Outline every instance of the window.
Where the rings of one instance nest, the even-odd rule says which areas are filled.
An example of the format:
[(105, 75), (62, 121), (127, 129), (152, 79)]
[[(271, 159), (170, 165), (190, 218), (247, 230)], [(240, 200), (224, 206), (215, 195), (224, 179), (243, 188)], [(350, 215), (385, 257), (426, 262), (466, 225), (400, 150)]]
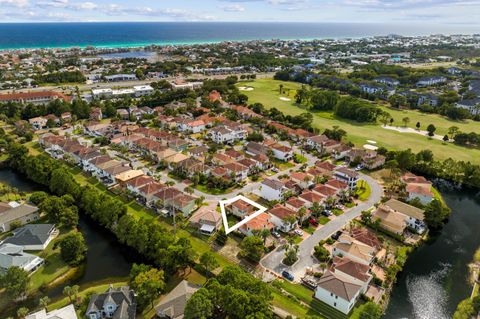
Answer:
[(334, 307), (336, 307), (337, 303), (336, 305), (336, 301), (334, 304)]
[(333, 297), (333, 293), (331, 293), (332, 298)]

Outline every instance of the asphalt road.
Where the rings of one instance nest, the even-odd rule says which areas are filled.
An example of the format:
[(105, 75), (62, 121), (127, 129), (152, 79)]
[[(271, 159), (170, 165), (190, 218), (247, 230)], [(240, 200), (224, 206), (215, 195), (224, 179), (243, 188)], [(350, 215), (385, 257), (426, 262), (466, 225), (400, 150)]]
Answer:
[(285, 251), (280, 247), (273, 251), (261, 260), (261, 265), (279, 274), (286, 269), (295, 276), (295, 280), (299, 280), (304, 274), (307, 267), (311, 267), (319, 263), (312, 255), (313, 250), (319, 241), (327, 239), (331, 235), (345, 226), (353, 219), (361, 215), (361, 212), (370, 208), (381, 199), (383, 192), (382, 188), (376, 180), (362, 173), (360, 178), (366, 181), (369, 185), (371, 189), (371, 194), (368, 200), (357, 205), (329, 222), (317, 230), (310, 236), (301, 242), (299, 246), (299, 260), (292, 266), (287, 266), (282, 263)]

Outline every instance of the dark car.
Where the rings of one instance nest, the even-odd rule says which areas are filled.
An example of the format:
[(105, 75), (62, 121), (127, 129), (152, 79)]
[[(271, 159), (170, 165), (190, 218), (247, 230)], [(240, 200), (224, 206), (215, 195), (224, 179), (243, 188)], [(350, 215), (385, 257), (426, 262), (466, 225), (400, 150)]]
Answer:
[(342, 233), (342, 231), (338, 231), (332, 235), (331, 238), (335, 240), (338, 240), (339, 236), (340, 237)]
[(311, 218), (310, 217), (309, 222), (312, 226), (317, 227), (319, 224), (317, 220), (313, 218)]
[(282, 272), (282, 276), (287, 279), (287, 280), (292, 281), (294, 280), (294, 276), (292, 274), (285, 270), (285, 271)]

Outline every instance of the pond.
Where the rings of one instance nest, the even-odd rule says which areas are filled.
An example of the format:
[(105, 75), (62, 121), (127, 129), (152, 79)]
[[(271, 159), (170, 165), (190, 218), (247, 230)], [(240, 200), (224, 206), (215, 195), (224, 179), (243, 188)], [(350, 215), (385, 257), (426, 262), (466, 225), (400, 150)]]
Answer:
[[(110, 278), (115, 278), (128, 276), (131, 266), (134, 261), (139, 262), (135, 253), (131, 251), (126, 247), (118, 243), (113, 235), (101, 227), (97, 225), (85, 215), (80, 214), (78, 229), (81, 231), (85, 238), (88, 247), (87, 260), (83, 272), (75, 279), (70, 282), (62, 284), (50, 290), (47, 294), (51, 297), (61, 296), (64, 285), (70, 284), (84, 285), (99, 281), (104, 281)], [(30, 181), (23, 176), (11, 170), (3, 169), (0, 172), (0, 183), (4, 183), (16, 188), (20, 191), (29, 192), (44, 190), (42, 186), (34, 183)]]
[(441, 232), (410, 255), (403, 272), (399, 275), (397, 283), (394, 287), (389, 306), (384, 318), (393, 319), (407, 318), (412, 319), (446, 319), (452, 317), (458, 303), (469, 296), (472, 288), (468, 283), (468, 265), (472, 260), (474, 252), (480, 245), (480, 198), (475, 193), (463, 190), (448, 191), (441, 191), (447, 205), (453, 210), (450, 219)]

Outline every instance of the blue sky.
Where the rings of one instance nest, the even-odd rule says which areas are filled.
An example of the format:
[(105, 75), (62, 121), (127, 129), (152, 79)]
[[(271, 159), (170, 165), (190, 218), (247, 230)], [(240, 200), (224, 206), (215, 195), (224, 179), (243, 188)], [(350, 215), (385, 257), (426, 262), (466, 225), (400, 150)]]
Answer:
[(480, 24), (480, 0), (307, 0), (134, 0), (0, 0), (0, 22), (45, 21), (182, 21), (277, 21), (312, 22), (367, 22), (390, 23), (416, 23), (474, 25)]

